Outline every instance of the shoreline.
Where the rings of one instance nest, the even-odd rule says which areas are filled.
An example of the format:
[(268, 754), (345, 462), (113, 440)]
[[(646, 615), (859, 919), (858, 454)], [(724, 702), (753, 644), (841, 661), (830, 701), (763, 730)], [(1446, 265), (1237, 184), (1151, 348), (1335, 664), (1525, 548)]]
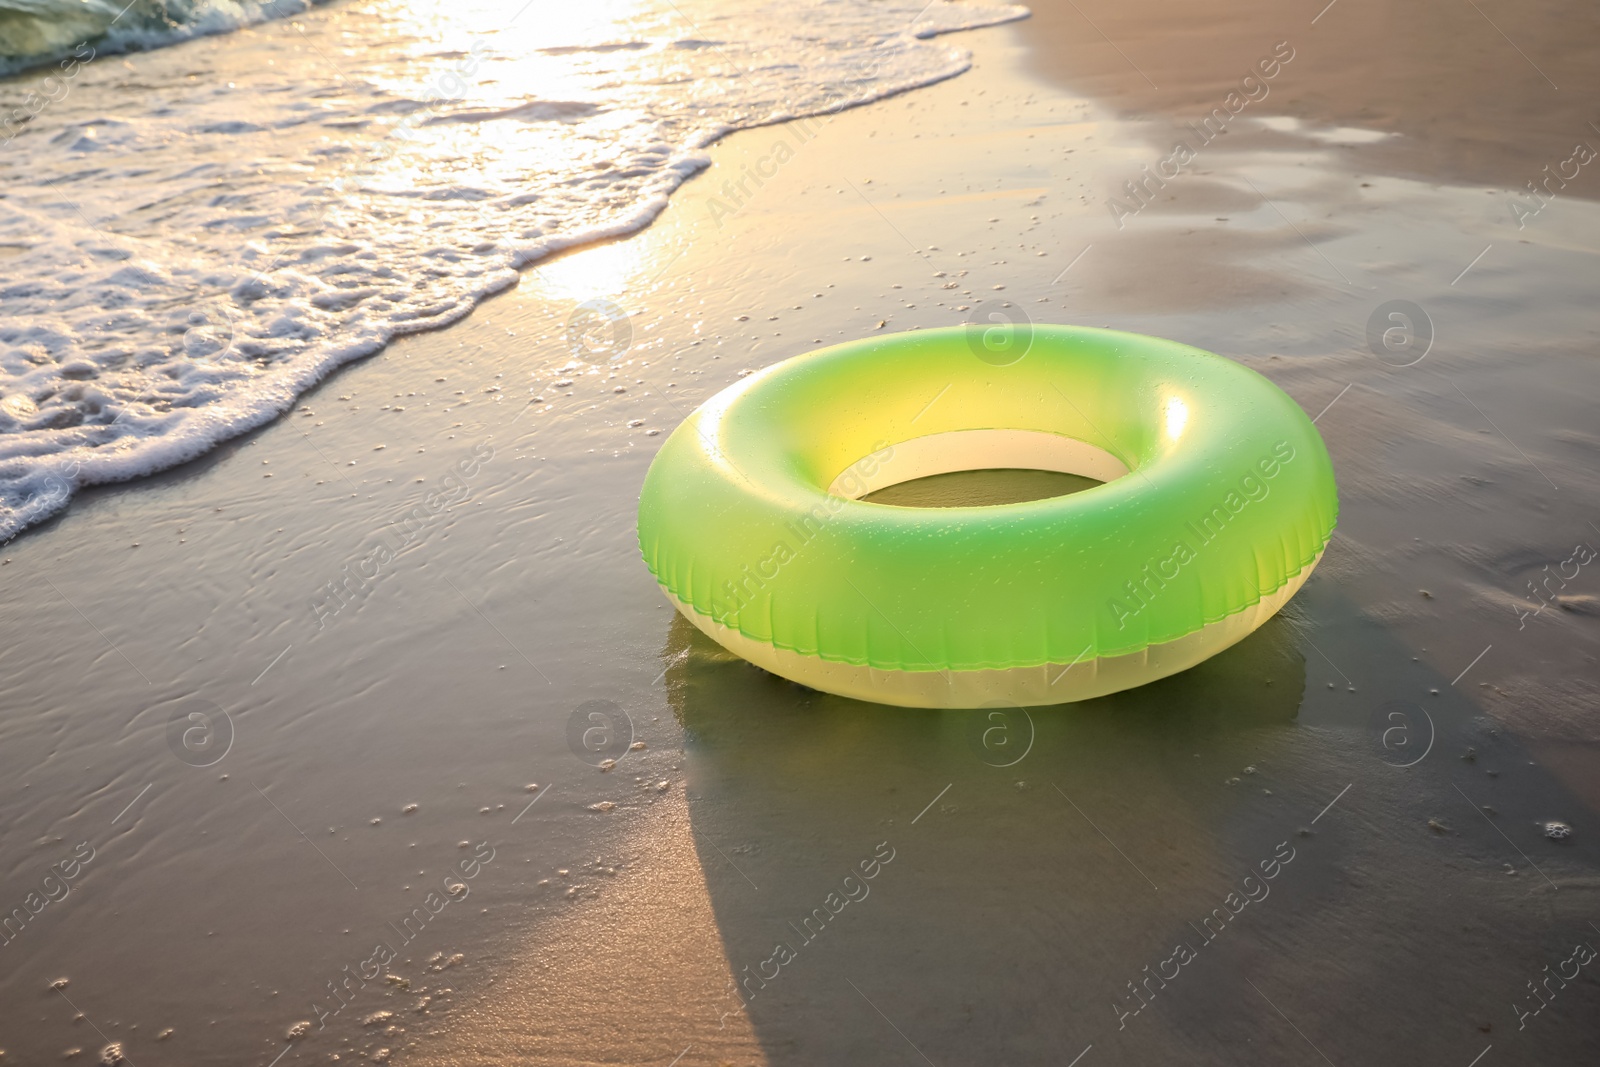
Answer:
[[(222, 226), (241, 234), (240, 248), (178, 248), (163, 234), (93, 204), (101, 190), (92, 183), (76, 195), (102, 218), (97, 224), (43, 172), (49, 199), (63, 201), (77, 218), (51, 220), (40, 205), (42, 190), (21, 183), (54, 154), (8, 157), (18, 180), (7, 222), (17, 267), (43, 275), (37, 284), (60, 285), (56, 262), (28, 259), (39, 227), (52, 226), (59, 246), (88, 240), (80, 221), (102, 241), (123, 243), (110, 258), (138, 257), (147, 287), (171, 304), (193, 305), (177, 316), (116, 273), (98, 274), (85, 265), (73, 285), (109, 306), (127, 306), (146, 334), (114, 339), (62, 310), (77, 308), (70, 297), (42, 302), (34, 290), (18, 288), (6, 368), (14, 379), (0, 418), (17, 431), (0, 486), (4, 542), (62, 509), (81, 486), (123, 483), (179, 466), (286, 415), (311, 389), (340, 367), (369, 358), (402, 337), (449, 328), (553, 255), (637, 233), (657, 218), (679, 186), (705, 166), (704, 148), (737, 130), (778, 123), (780, 115), (828, 115), (955, 77), (966, 68), (959, 51), (938, 52), (921, 42), (1027, 17), (1022, 7), (945, 5), (930, 17), (926, 6), (894, 38), (913, 48), (878, 50), (841, 88), (786, 102), (763, 117), (700, 110), (694, 122), (657, 118), (656, 142), (636, 146), (635, 167), (614, 169), (608, 179), (619, 194), (604, 209), (580, 203), (563, 223), (516, 209), (542, 199), (512, 185), (501, 187), (501, 212), (480, 213), (469, 229), (459, 213), (435, 214), (426, 225), (442, 243), (428, 251), (376, 224), (398, 210), (383, 174), (414, 168), (419, 130), (440, 123), (516, 118), (518, 109), (456, 109), (474, 79), (496, 86), (508, 59), (477, 38), (415, 93), (421, 99), (364, 144), (369, 156), (360, 172), (315, 169), (324, 147), (306, 146), (303, 160), (289, 159), (305, 200), (280, 209), (311, 215), (250, 240), (249, 220), (225, 215), (185, 220), (202, 233)], [(76, 86), (44, 73), (12, 79), (12, 89), (29, 89), (25, 107), (55, 105), (48, 125), (70, 133), (103, 125), (98, 98), (126, 93), (120, 71), (84, 62), (66, 75)], [(142, 57), (158, 93), (186, 63), (274, 66), (282, 41), (238, 27), (234, 34), (203, 34), (184, 52), (158, 47)], [(248, 142), (207, 142), (202, 132), (248, 137), (262, 126), (232, 121), (181, 131), (194, 158), (251, 151)], [(161, 171), (163, 160), (148, 147), (153, 138), (119, 158), (125, 180)], [(530, 121), (555, 121), (600, 110), (595, 103), (568, 103), (524, 115)], [(362, 273), (378, 255), (413, 268), (412, 294), (382, 269)], [(489, 189), (446, 185), (427, 190), (440, 201), (481, 201)], [(355, 256), (346, 214), (366, 212), (368, 248)], [(179, 201), (208, 199), (196, 190), (182, 191), (175, 173), (158, 196)], [(314, 269), (344, 238), (346, 260), (328, 274)], [(331, 33), (339, 12), (320, 8), (312, 22), (317, 34)], [(87, 133), (70, 142), (69, 153), (100, 147)], [(142, 377), (119, 374), (137, 350)], [(178, 344), (152, 328), (161, 313)], [(224, 174), (213, 179), (224, 187), (247, 179)], [(381, 195), (351, 202), (370, 183)], [(290, 130), (303, 122), (296, 115), (277, 126)], [(121, 406), (115, 418), (102, 422), (103, 409)], [(126, 57), (120, 67), (140, 74)]]

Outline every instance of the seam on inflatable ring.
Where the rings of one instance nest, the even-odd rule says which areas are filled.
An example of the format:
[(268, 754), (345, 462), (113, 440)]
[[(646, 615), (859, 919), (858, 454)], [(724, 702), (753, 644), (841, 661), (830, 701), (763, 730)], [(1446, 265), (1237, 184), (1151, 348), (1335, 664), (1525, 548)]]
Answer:
[[(1097, 658), (1084, 664), (1086, 670), (1073, 677), (1069, 665), (1051, 664), (1026, 668), (920, 672), (875, 668), (826, 661), (776, 649), (721, 626), (676, 601), (679, 613), (723, 648), (765, 670), (820, 691), (867, 702), (921, 708), (992, 707), (995, 699), (1020, 706), (1038, 706), (1079, 702), (1131, 688), (1184, 671), (1241, 640), (1277, 613), (1309, 578), (1310, 569), (1269, 600), (1182, 639), (1122, 657)], [(924, 682), (938, 680), (944, 683), (930, 688)]]
[[(948, 671), (1019, 670), (1059, 665), (1054, 659), (1034, 662), (930, 667), (880, 666), (864, 660), (859, 662), (847, 658), (826, 655), (753, 635), (701, 611), (692, 601), (681, 597), (657, 577), (658, 585), (675, 604), (684, 606), (722, 627), (735, 631), (748, 640), (782, 651), (827, 662), (882, 671), (917, 673), (938, 673)], [(1182, 639), (1229, 618), (1254, 609), (1300, 577), (1319, 561), (1330, 541), (1335, 524), (1330, 526), (1319, 547), (1298, 567), (1271, 589), (1258, 591), (1256, 597), (1237, 608), (1208, 619), (1185, 633), (1121, 650), (1097, 650), (1095, 660), (1138, 655)]]
[(1102, 649), (1097, 653), (1102, 657), (1112, 657), (1133, 654), (1141, 650), (1159, 646), (1182, 639), (1204, 628), (1254, 608), (1300, 577), (1306, 570), (1319, 562), (1330, 542), (1337, 520), (1337, 512), (1334, 522), (1322, 536), (1316, 549), (1294, 569), (1286, 574), (1284, 579), (1269, 589), (1258, 590), (1256, 596), (1239, 607), (1213, 616), (1205, 617), (1201, 625), (1179, 634), (1121, 649)]

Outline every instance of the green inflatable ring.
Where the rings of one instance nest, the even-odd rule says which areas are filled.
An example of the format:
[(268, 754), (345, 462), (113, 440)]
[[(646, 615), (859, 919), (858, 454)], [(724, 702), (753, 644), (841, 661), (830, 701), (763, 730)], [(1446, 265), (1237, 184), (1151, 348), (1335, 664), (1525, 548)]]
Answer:
[[(755, 372), (709, 399), (668, 437), (648, 472), (641, 493), (638, 530), (643, 559), (677, 609), (718, 643), (764, 669), (819, 690), (881, 703), (923, 707), (1031, 706), (1093, 698), (1182, 671), (1237, 642), (1275, 613), (1309, 577), (1336, 525), (1337, 495), (1330, 459), (1316, 428), (1293, 400), (1262, 376), (1222, 357), (1170, 341), (1116, 331), (1035, 325), (992, 352), (974, 327), (902, 333), (817, 350)], [(907, 508), (858, 500), (878, 488), (939, 472), (1026, 467), (1087, 475), (1106, 484), (1065, 496), (990, 507)]]

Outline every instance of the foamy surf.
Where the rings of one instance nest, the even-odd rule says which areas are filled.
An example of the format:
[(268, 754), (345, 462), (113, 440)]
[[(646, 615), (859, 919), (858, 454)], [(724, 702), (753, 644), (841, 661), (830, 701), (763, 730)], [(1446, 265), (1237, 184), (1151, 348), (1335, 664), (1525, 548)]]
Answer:
[[(302, 18), (139, 57), (138, 65), (88, 57), (64, 74), (31, 73), (4, 88), (42, 106), (12, 130), (0, 160), (0, 295), (8, 312), (0, 327), (0, 540), (63, 509), (79, 486), (131, 479), (184, 462), (276, 417), (334, 368), (377, 351), (397, 335), (448, 325), (515, 280), (518, 269), (564, 248), (637, 230), (653, 220), (679, 185), (707, 164), (702, 149), (730, 131), (854, 106), (961, 73), (969, 53), (931, 37), (1026, 16), (1020, 6), (832, 0), (800, 6), (749, 2), (705, 8), (604, 3), (559, 12), (485, 0), (477, 5), (401, 3), (314, 9)], [(389, 42), (381, 48), (350, 46), (350, 40)]]

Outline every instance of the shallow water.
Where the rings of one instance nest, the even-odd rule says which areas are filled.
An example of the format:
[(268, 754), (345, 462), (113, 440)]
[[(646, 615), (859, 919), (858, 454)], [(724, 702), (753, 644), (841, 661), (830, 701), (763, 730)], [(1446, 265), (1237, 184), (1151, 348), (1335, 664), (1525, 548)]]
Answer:
[[(0, 160), (0, 292), (7, 305), (0, 350), (0, 540), (60, 510), (79, 486), (138, 477), (186, 460), (277, 416), (333, 368), (376, 351), (395, 336), (454, 323), (486, 295), (514, 284), (517, 269), (563, 248), (636, 230), (660, 213), (670, 192), (707, 163), (703, 147), (733, 130), (805, 115), (825, 115), (960, 73), (968, 53), (934, 35), (1023, 16), (1021, 7), (837, 1), (799, 11), (789, 4), (726, 3), (685, 14), (670, 4), (601, 3), (560, 10), (496, 1), (387, 3), (323, 6), (295, 15), (291, 32), (270, 23), (130, 58), (108, 55), (101, 34), (59, 49), (61, 62), (0, 86), (0, 113), (12, 114)], [(206, 5), (171, 32), (176, 40), (224, 16)], [(226, 16), (248, 24), (254, 7)]]

